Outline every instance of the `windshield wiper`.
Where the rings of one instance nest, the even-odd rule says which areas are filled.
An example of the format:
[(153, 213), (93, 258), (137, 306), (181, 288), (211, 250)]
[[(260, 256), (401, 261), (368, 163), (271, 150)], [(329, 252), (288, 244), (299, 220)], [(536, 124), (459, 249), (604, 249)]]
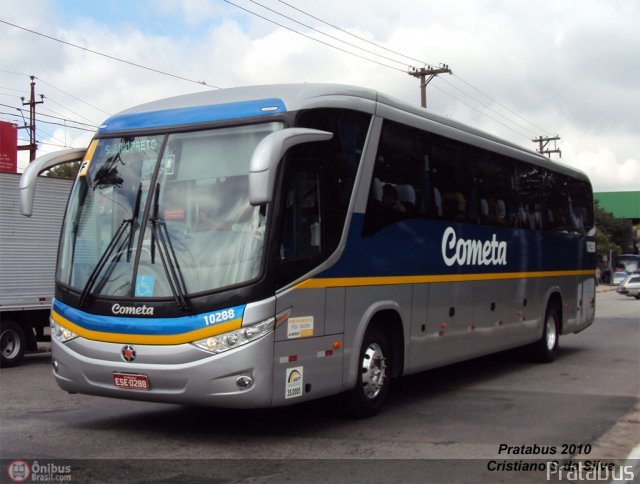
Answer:
[(137, 219), (140, 208), (142, 191), (142, 183), (140, 183), (138, 188), (134, 210), (132, 218), (131, 229), (129, 233), (129, 238), (127, 252), (127, 263), (129, 263), (131, 259), (131, 254), (134, 236), (135, 231), (133, 230), (135, 221)]
[(187, 290), (183, 275), (176, 255), (171, 240), (165, 221), (158, 217), (158, 207), (159, 203), (158, 198), (160, 184), (157, 183), (155, 193), (153, 215), (149, 220), (151, 222), (152, 238), (152, 263), (154, 263), (155, 251), (155, 241), (157, 241), (158, 247), (158, 252), (160, 255), (170, 289), (180, 309), (184, 311), (191, 311), (191, 305), (186, 297)]
[[(94, 286), (99, 275), (108, 261), (111, 255), (125, 233), (128, 226), (133, 233), (133, 219), (123, 219), (120, 225), (102, 254), (98, 262), (92, 271), (84, 286), (78, 303), (79, 307), (84, 307), (93, 287)], [(120, 245), (119, 252), (124, 248), (124, 243)]]

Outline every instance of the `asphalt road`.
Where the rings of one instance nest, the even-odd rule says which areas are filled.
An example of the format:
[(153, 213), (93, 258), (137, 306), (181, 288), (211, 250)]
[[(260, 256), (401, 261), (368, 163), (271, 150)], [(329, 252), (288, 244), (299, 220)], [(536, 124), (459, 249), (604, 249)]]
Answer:
[[(58, 389), (50, 373), (50, 353), (30, 355), (21, 367), (0, 370), (0, 482), (7, 482), (7, 465), (19, 458), (37, 470), (53, 469), (53, 474), (68, 474), (73, 482), (364, 482), (547, 482), (543, 473), (488, 468), (493, 463), (515, 463), (524, 458), (565, 459), (582, 445), (583, 453), (575, 457), (623, 462), (632, 448), (640, 443), (640, 421), (631, 416), (640, 395), (640, 301), (608, 292), (598, 294), (596, 323), (582, 333), (561, 337), (561, 352), (554, 364), (538, 365), (516, 350), (404, 378), (395, 383), (383, 414), (369, 420), (351, 420), (341, 415), (335, 398), (269, 411), (233, 411), (115, 400), (68, 394)], [(521, 455), (534, 448), (556, 450), (554, 455)], [(611, 431), (623, 422), (626, 428), (622, 434)], [(68, 472), (59, 468), (44, 467), (49, 464), (70, 466)], [(606, 446), (610, 454), (597, 455)]]

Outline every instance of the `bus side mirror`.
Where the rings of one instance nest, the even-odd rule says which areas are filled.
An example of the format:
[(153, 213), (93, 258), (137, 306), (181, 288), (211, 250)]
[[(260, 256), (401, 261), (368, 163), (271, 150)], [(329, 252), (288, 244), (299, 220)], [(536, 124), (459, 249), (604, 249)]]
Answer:
[(87, 148), (81, 148), (79, 149), (74, 149), (59, 151), (41, 156), (29, 164), (21, 176), (19, 189), (21, 209), (22, 215), (30, 217), (32, 214), (33, 203), (35, 192), (37, 176), (41, 173), (57, 165), (69, 162), (82, 160)]
[(249, 201), (252, 206), (272, 202), (277, 168), (283, 156), (288, 149), (296, 145), (311, 142), (330, 140), (334, 135), (329, 132), (306, 128), (288, 128), (271, 133), (259, 142), (254, 151), (250, 162), (249, 179)]

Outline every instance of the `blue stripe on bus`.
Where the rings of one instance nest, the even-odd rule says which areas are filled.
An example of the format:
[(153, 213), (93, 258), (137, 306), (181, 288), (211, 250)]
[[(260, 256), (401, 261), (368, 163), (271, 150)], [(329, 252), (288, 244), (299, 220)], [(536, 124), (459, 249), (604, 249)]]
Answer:
[[(71, 307), (55, 299), (52, 309), (62, 317), (76, 325), (87, 330), (104, 333), (143, 335), (176, 335), (183, 334), (235, 320), (242, 319), (246, 305), (239, 306), (200, 314), (174, 318), (161, 318), (145, 317), (135, 318), (123, 316), (107, 316), (90, 314)], [(124, 307), (133, 306), (137, 307), (141, 304), (123, 304)]]
[(139, 129), (144, 129), (201, 123), (239, 118), (268, 115), (276, 113), (286, 112), (286, 106), (282, 100), (275, 98), (212, 105), (200, 106), (185, 108), (179, 108), (147, 112), (116, 115), (106, 120), (104, 124), (98, 129), (98, 134)]
[[(480, 274), (520, 273), (595, 270), (596, 253), (587, 251), (587, 241), (593, 242), (596, 238), (575, 234), (529, 230), (495, 226), (487, 226), (420, 219), (409, 219), (390, 225), (367, 237), (362, 236), (364, 214), (353, 214), (348, 240), (340, 261), (314, 278), (332, 278)], [(494, 233), (497, 241), (507, 242), (506, 264), (468, 264), (447, 266), (442, 256), (442, 237), (448, 227), (454, 228), (458, 239), (485, 241), (491, 241)]]

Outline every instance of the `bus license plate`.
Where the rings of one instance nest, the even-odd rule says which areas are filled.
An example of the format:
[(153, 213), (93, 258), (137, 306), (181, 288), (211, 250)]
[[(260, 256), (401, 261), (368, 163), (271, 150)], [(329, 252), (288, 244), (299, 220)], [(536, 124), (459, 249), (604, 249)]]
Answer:
[(130, 374), (114, 373), (113, 378), (114, 385), (119, 388), (139, 390), (149, 390), (150, 388), (148, 377), (145, 375)]

